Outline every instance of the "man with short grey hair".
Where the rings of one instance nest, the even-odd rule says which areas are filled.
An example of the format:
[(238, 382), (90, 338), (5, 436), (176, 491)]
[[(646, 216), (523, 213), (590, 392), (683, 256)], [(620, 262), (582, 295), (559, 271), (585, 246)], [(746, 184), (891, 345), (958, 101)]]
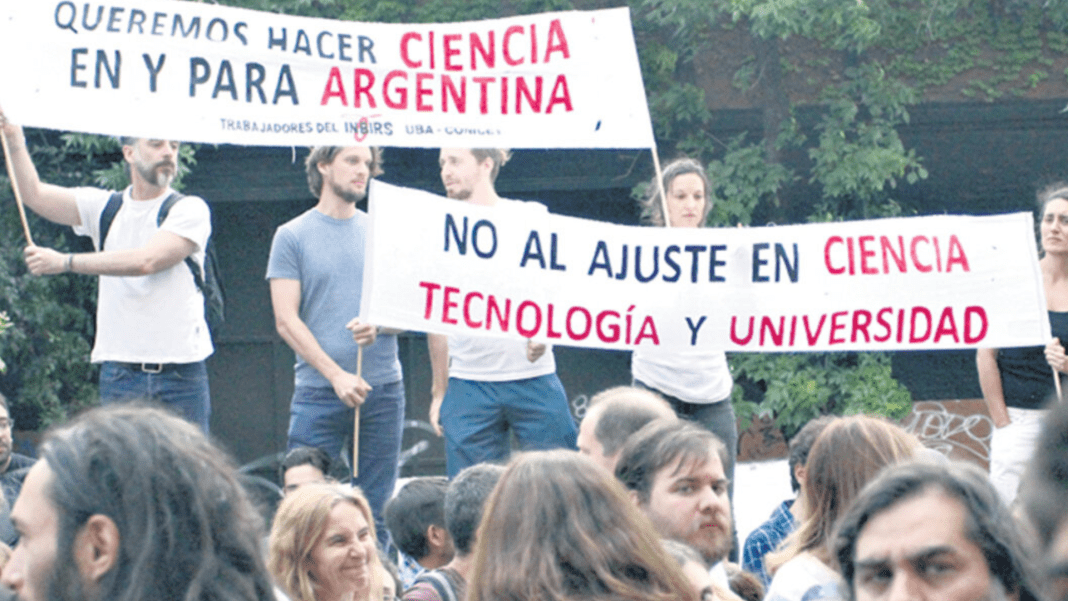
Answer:
[(103, 404), (134, 399), (152, 399), (165, 404), (207, 432), (209, 428), (210, 394), (205, 360), (214, 350), (204, 311), (204, 297), (196, 278), (204, 273), (206, 249), (211, 232), (210, 208), (201, 197), (178, 195), (170, 186), (178, 173), (179, 141), (123, 137), (122, 153), (130, 175), (131, 186), (120, 192), (85, 187), (69, 188), (41, 182), (25, 142), (22, 128), (10, 123), (0, 109), (0, 134), (7, 139), (11, 154), (7, 157), (15, 175), (14, 182), (26, 206), (47, 220), (72, 227), (74, 233), (90, 237), (97, 252), (70, 253), (31, 244), (24, 252), (28, 269), (35, 275), (70, 273), (99, 276), (96, 320), (96, 336), (90, 360), (101, 365), (99, 394)]

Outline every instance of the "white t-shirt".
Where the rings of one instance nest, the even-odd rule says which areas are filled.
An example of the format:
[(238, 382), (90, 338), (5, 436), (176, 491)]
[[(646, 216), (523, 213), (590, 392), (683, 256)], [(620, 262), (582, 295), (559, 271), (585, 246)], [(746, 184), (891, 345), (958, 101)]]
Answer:
[(846, 584), (837, 571), (830, 568), (810, 553), (805, 552), (800, 554), (781, 565), (775, 574), (765, 596), (765, 601), (846, 601)]
[[(449, 376), (465, 380), (495, 382), (525, 379), (556, 373), (556, 366), (551, 344), (539, 359), (533, 363), (527, 360), (527, 341), (523, 339), (486, 338), (452, 334), (448, 336), (449, 344)], [(547, 214), (547, 207), (541, 203), (511, 200), (502, 198), (495, 207), (514, 211), (525, 210), (540, 214)]]
[[(189, 363), (204, 360), (214, 351), (204, 314), (204, 301), (185, 262), (180, 261), (171, 267), (147, 276), (100, 276), (97, 309), (97, 334), (90, 360), (95, 363), (110, 361), (144, 363)], [(192, 257), (203, 269), (204, 251), (211, 233), (210, 210), (200, 197), (188, 196), (175, 203), (161, 227), (156, 224), (160, 204), (174, 191), (169, 189), (155, 199), (136, 202), (129, 197), (129, 187), (123, 194), (123, 203), (110, 227), (104, 250), (122, 250), (144, 247), (160, 228), (192, 241), (197, 246)], [(76, 188), (74, 192), (82, 224), (73, 228), (76, 234), (90, 236), (100, 249), (99, 232), (100, 216), (112, 192), (93, 188)]]
[(725, 353), (721, 351), (690, 348), (679, 350), (670, 350), (657, 347), (640, 347), (632, 353), (632, 374), (633, 378), (654, 389), (688, 403), (699, 404), (708, 404), (722, 401), (730, 397), (733, 385), (733, 380), (729, 370)]

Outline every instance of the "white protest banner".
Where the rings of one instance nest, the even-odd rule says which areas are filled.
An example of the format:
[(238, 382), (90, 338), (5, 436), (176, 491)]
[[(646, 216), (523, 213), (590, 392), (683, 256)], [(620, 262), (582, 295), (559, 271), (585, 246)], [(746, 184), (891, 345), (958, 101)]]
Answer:
[(66, 0), (0, 0), (0, 103), (12, 120), (24, 125), (83, 132), (248, 145), (368, 145), (420, 147), (649, 148), (653, 140), (628, 9), (550, 13), (475, 22), (436, 24), (382, 24), (307, 18), (175, 0), (119, 0), (107, 3)]
[(938, 349), (980, 347), (1008, 347), (1043, 344), (1051, 338), (1030, 213), (978, 217), (941, 216), (756, 228), (681, 229), (625, 226), (552, 215), (535, 203), (506, 202), (490, 209), (374, 181), (371, 190), (371, 220), (361, 313), (371, 323), (419, 331), (497, 336), (520, 336), (555, 344), (624, 350), (647, 345), (665, 348), (702, 347), (751, 352)]

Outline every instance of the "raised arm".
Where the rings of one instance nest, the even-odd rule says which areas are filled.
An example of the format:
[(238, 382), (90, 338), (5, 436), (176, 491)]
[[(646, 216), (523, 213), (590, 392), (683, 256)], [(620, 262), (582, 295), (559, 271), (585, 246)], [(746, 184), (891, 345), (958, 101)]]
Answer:
[(443, 435), (443, 430), (440, 424), (440, 410), (448, 385), (448, 366), (449, 360), (448, 337), (440, 334), (427, 334), (427, 341), (432, 373), (432, 399), (429, 417), (430, 422), (439, 436)]
[(82, 224), (73, 193), (70, 189), (41, 182), (26, 145), (22, 127), (9, 123), (0, 107), (0, 130), (6, 141), (10, 154), (7, 158), (13, 169), (16, 187), (25, 205), (39, 215), (50, 221), (65, 225), (76, 226)]
[(298, 280), (271, 278), (269, 282), (276, 327), (279, 334), (291, 349), (317, 370), (330, 382), (339, 398), (346, 404), (352, 407), (356, 407), (362, 404), (371, 388), (363, 379), (342, 369), (322, 348), (311, 331), (299, 316), (299, 307), (301, 295), (301, 286)]
[(976, 361), (979, 380), (985, 403), (995, 426), (999, 428), (1008, 425), (1010, 421), (1005, 402), (1001, 376), (997, 366), (997, 349), (987, 348), (982, 348), (976, 350)]

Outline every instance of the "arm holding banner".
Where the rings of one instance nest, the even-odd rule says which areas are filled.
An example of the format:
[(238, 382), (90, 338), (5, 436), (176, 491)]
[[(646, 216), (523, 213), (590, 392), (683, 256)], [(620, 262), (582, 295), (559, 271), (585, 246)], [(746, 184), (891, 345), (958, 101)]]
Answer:
[(17, 188), (25, 204), (40, 216), (58, 224), (74, 226), (80, 225), (81, 220), (72, 189), (41, 182), (37, 171), (27, 148), (22, 128), (8, 121), (0, 107), (0, 129), (8, 143), (10, 154), (7, 159), (12, 167), (16, 181), (12, 182)]
[(439, 436), (443, 436), (443, 430), (440, 424), (440, 410), (448, 385), (448, 366), (449, 360), (448, 337), (440, 334), (427, 334), (428, 349), (432, 372), (432, 398), (429, 416), (429, 421)]
[(1060, 342), (1058, 338), (1054, 337), (1045, 347), (1045, 356), (1049, 364), (1055, 373), (1068, 373), (1068, 355), (1066, 355), (1065, 348)]
[(270, 283), (271, 298), (277, 331), (287, 344), (325, 377), (332, 385), (336, 394), (343, 402), (351, 407), (358, 407), (365, 399), (371, 388), (362, 378), (343, 369), (324, 351), (309, 328), (299, 316), (299, 307), (301, 295), (300, 281), (294, 280), (271, 278)]
[(995, 427), (1001, 428), (1008, 425), (1010, 421), (1004, 397), (1001, 377), (997, 364), (997, 357), (998, 349), (981, 348), (976, 350), (976, 360), (979, 379), (985, 402)]
[(36, 246), (28, 246), (24, 252), (26, 262), (30, 272), (36, 275), (48, 275), (69, 272), (91, 275), (130, 276), (140, 276), (149, 275), (169, 268), (183, 261), (197, 249), (197, 244), (189, 239), (169, 231), (160, 230), (156, 232), (144, 247), (132, 249), (72, 254), (62, 253), (53, 249)]

